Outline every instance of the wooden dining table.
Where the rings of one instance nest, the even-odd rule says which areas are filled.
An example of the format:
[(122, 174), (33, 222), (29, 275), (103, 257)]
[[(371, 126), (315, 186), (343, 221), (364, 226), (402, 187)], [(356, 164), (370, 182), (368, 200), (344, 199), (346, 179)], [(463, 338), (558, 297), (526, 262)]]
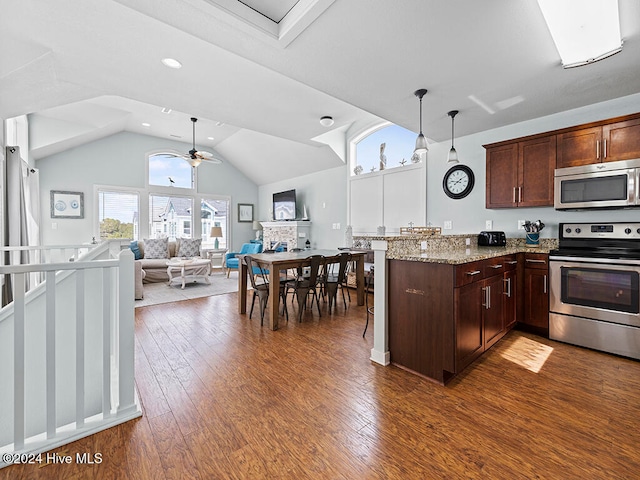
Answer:
[[(263, 268), (269, 270), (269, 304), (268, 315), (269, 327), (273, 330), (278, 330), (279, 308), (280, 297), (279, 292), (280, 271), (293, 268), (304, 267), (310, 265), (310, 257), (314, 255), (321, 255), (325, 257), (327, 263), (337, 263), (341, 253), (347, 252), (352, 255), (352, 259), (355, 263), (357, 290), (357, 299), (358, 305), (364, 305), (364, 297), (365, 293), (364, 284), (364, 252), (341, 250), (331, 250), (317, 249), (298, 252), (282, 252), (254, 254), (250, 255), (254, 261), (258, 262)], [(238, 310), (240, 314), (246, 314), (247, 288), (248, 284), (247, 280), (248, 270), (243, 259), (244, 255), (238, 255), (239, 259), (238, 292)]]

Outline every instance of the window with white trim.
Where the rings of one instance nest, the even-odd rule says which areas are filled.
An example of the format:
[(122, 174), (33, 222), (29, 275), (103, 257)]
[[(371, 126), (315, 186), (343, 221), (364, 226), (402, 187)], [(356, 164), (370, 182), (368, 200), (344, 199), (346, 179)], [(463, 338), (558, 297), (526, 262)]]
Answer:
[(416, 134), (402, 127), (395, 125), (388, 125), (374, 131), (357, 142), (355, 156), (351, 163), (351, 175), (356, 175), (394, 168), (408, 164), (420, 162), (420, 157), (414, 157), (413, 153), (415, 146)]
[(139, 196), (137, 192), (110, 190), (98, 190), (98, 206), (99, 236), (100, 240), (119, 238), (129, 238), (137, 240), (139, 235)]
[(174, 153), (169, 152), (153, 153), (148, 156), (148, 182), (149, 186), (158, 186), (180, 188), (193, 189), (195, 184), (195, 169), (182, 157)]

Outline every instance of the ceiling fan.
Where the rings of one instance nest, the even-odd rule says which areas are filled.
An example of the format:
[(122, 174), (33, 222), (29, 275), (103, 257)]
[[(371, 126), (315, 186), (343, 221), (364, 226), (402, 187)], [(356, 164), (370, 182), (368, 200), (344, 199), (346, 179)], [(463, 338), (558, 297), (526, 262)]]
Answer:
[(188, 153), (183, 156), (190, 164), (194, 168), (198, 166), (202, 161), (206, 161), (212, 163), (219, 164), (223, 162), (220, 159), (214, 158), (213, 154), (209, 152), (205, 151), (200, 151), (196, 150), (195, 143), (195, 125), (197, 121), (197, 118), (191, 117), (193, 128), (193, 144), (192, 148)]

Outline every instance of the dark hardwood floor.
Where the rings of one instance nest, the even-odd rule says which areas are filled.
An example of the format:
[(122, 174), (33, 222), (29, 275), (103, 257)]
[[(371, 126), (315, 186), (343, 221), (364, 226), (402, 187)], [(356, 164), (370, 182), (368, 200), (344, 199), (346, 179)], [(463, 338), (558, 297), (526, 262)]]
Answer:
[(235, 293), (136, 309), (136, 378), (145, 416), (56, 450), (58, 454), (101, 453), (103, 462), (95, 465), (13, 466), (0, 470), (0, 479), (360, 479), (504, 479), (640, 479), (640, 362), (566, 345), (514, 330), (445, 388), (391, 366), (385, 368), (369, 361), (373, 329), (362, 339), (366, 311), (352, 302), (346, 311), (339, 301), (337, 313), (320, 317), (309, 308), (302, 323), (282, 321), (278, 332), (260, 326), (259, 316), (238, 315)]

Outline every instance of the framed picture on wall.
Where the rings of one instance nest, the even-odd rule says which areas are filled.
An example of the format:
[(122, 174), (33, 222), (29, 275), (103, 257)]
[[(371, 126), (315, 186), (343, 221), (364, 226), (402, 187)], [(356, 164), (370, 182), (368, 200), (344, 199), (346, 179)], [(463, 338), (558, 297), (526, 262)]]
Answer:
[(50, 204), (51, 218), (63, 218), (80, 219), (84, 218), (83, 192), (57, 191), (52, 190), (50, 193)]
[(238, 204), (238, 222), (253, 222), (253, 204)]

